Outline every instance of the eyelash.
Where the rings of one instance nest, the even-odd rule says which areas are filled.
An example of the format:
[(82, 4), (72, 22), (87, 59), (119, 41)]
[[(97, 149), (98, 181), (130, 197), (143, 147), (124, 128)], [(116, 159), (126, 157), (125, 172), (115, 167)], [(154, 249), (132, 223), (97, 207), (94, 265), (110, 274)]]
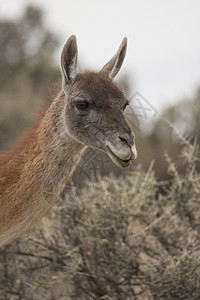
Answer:
[[(80, 102), (76, 102), (75, 105), (78, 110), (84, 110), (88, 108), (89, 107), (89, 103), (86, 101), (78, 101)], [(126, 103), (123, 108), (123, 112), (125, 109), (125, 108), (130, 104)]]

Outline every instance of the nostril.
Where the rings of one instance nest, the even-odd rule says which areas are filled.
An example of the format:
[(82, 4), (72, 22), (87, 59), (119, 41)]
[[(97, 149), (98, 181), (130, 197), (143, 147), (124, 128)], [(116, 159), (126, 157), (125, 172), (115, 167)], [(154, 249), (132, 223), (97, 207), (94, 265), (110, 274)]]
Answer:
[(119, 139), (123, 142), (127, 144), (128, 144), (128, 142), (125, 138), (118, 136)]

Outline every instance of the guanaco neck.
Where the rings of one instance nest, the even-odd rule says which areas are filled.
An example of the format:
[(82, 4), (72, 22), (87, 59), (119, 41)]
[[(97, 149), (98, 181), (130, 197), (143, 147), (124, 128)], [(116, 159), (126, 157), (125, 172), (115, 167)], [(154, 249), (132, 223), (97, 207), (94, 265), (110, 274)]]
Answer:
[[(19, 144), (13, 151), (0, 157), (0, 163), (3, 167), (0, 171), (0, 184), (3, 188), (0, 187), (0, 246), (22, 234), (40, 220), (43, 215), (45, 215), (55, 202), (59, 195), (63, 190), (71, 176), (81, 157), (86, 147), (74, 139), (68, 134), (65, 126), (64, 117), (65, 97), (61, 92), (49, 108), (44, 116), (38, 124), (31, 132), (30, 136), (23, 141), (23, 146)], [(11, 180), (12, 174), (15, 174), (13, 181)]]
[[(81, 157), (83, 152), (87, 148), (83, 144), (75, 140), (67, 131), (65, 123), (65, 113), (66, 113), (64, 109), (66, 100), (63, 93), (60, 93), (58, 97), (54, 101), (41, 122), (40, 126), (38, 128), (38, 143), (41, 147), (39, 155), (44, 166), (43, 171), (43, 194), (46, 199), (50, 199), (55, 200), (66, 185), (66, 181), (71, 177), (75, 168)], [(50, 196), (52, 192), (52, 197)]]

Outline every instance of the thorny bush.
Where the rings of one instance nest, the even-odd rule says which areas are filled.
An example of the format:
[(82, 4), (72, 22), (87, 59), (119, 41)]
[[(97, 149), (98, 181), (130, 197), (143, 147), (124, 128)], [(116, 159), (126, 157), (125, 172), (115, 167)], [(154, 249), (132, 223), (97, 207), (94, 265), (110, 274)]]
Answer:
[(185, 176), (180, 175), (175, 165), (166, 153), (169, 170), (169, 180), (164, 182), (158, 182), (153, 175), (153, 162), (146, 173), (139, 171), (131, 172), (126, 178), (119, 178), (109, 177), (101, 179), (98, 183), (89, 184), (77, 194), (75, 187), (71, 188), (59, 201), (41, 227), (36, 228), (20, 240), (6, 246), (0, 250), (0, 299), (18, 300), (51, 299), (105, 299), (109, 300), (146, 299), (200, 299), (200, 176), (195, 167), (199, 160), (195, 153), (197, 146), (188, 144), (183, 150), (182, 159), (185, 166)]

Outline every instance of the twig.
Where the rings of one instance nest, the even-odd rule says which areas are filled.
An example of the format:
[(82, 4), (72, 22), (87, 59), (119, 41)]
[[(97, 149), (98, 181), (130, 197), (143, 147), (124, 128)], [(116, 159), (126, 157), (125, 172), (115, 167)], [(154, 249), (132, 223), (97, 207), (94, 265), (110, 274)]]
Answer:
[(144, 189), (146, 185), (150, 175), (153, 169), (153, 168), (155, 161), (156, 160), (152, 160), (150, 164), (144, 179), (142, 183), (141, 184), (139, 191), (140, 192), (142, 192)]
[(141, 235), (151, 229), (158, 223), (167, 215), (175, 208), (175, 205), (174, 205), (168, 209), (163, 215), (156, 219), (144, 228), (138, 232), (133, 235), (132, 234), (132, 238), (139, 237), (137, 236)]

